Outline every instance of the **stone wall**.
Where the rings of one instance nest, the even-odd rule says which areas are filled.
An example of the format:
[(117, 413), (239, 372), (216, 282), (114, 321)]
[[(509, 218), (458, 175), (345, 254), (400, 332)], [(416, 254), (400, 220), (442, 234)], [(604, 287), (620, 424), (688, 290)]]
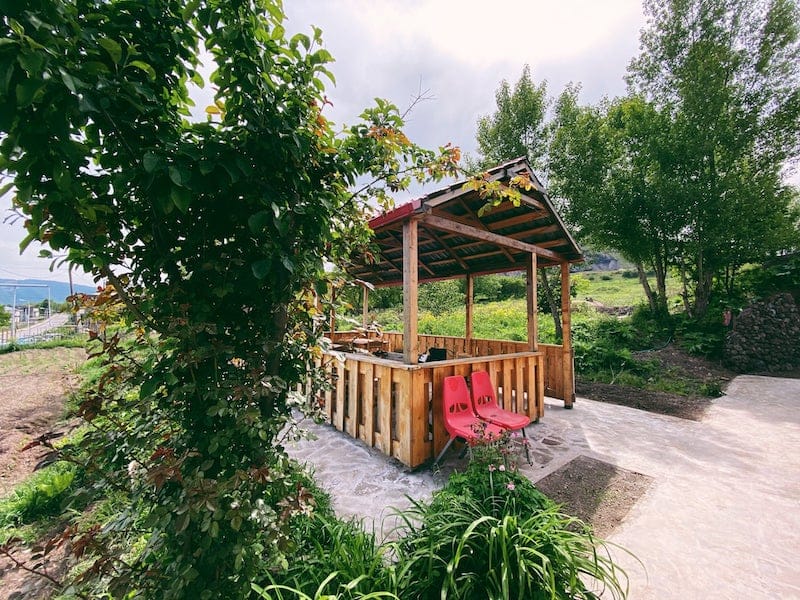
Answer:
[(730, 367), (739, 372), (776, 372), (790, 370), (800, 365), (800, 311), (791, 294), (783, 293), (747, 307), (734, 319), (732, 331), (728, 334), (725, 345), (725, 360)]

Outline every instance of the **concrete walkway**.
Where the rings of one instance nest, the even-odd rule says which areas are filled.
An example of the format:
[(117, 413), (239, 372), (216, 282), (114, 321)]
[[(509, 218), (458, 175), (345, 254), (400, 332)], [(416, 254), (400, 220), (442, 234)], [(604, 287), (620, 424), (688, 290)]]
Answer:
[[(731, 382), (726, 395), (716, 400), (701, 423), (579, 398), (573, 411), (563, 410), (558, 402), (548, 402), (545, 417), (526, 431), (533, 442), (534, 465), (521, 470), (535, 482), (581, 454), (653, 477), (652, 485), (609, 539), (631, 551), (643, 564), (620, 552), (616, 558), (630, 575), (630, 600), (759, 599), (800, 599), (800, 380), (742, 376)], [(289, 452), (312, 465), (321, 484), (332, 493), (337, 514), (365, 519), (365, 526), (388, 532), (393, 523), (390, 507), (407, 507), (407, 497), (426, 498), (443, 483), (457, 461), (453, 452), (441, 472), (414, 472), (328, 427), (312, 427), (320, 439), (296, 444)]]

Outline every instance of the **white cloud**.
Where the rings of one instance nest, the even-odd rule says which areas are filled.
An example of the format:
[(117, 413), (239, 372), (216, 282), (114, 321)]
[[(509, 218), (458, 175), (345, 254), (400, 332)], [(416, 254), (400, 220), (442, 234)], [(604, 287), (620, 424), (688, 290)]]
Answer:
[(462, 64), (481, 69), (505, 61), (512, 57), (521, 57), (524, 62), (546, 62), (581, 57), (614, 35), (630, 35), (630, 24), (641, 22), (641, 6), (638, 0), (577, 0), (499, 1), (494, 3), (476, 0), (451, 0), (398, 2), (390, 0), (350, 0), (336, 3), (337, 10), (353, 18), (352, 27), (369, 34), (371, 45), (399, 45), (405, 49), (418, 48), (420, 43), (431, 48), (439, 57), (448, 56)]

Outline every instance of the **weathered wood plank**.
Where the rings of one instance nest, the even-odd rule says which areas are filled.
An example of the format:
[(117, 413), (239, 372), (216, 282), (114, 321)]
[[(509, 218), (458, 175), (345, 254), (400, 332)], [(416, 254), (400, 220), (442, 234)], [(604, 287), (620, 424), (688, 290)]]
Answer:
[(395, 400), (396, 428), (396, 443), (393, 435), (393, 455), (405, 464), (412, 464), (412, 451), (413, 429), (412, 425), (413, 409), (412, 371), (396, 370), (393, 373), (393, 380), (397, 387), (397, 392)]
[(418, 310), (418, 229), (416, 220), (412, 219), (403, 223), (403, 281), (404, 337), (404, 363), (413, 364), (417, 362), (419, 351), (417, 344)]
[(363, 388), (361, 398), (363, 419), (359, 429), (359, 437), (369, 446), (374, 446), (374, 423), (375, 417), (374, 413), (375, 405), (374, 372), (374, 364), (367, 362), (360, 363), (360, 371), (363, 383)]

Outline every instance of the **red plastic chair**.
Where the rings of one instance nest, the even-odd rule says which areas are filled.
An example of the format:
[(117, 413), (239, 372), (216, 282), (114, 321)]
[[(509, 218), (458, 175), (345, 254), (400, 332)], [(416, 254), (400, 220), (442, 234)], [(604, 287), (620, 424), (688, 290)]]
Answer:
[(464, 439), (469, 447), (479, 441), (494, 441), (500, 438), (505, 429), (475, 416), (470, 398), (470, 394), (463, 376), (449, 376), (444, 379), (443, 386), (443, 409), (444, 425), (450, 436), (448, 442), (434, 461), (434, 465), (438, 464), (442, 457), (456, 439)]
[[(482, 419), (511, 431), (520, 430), (524, 438), (527, 438), (525, 431), (525, 427), (530, 424), (531, 420), (528, 416), (506, 410), (499, 406), (496, 398), (495, 389), (487, 372), (483, 371), (477, 371), (472, 373), (470, 377), (473, 407), (476, 415)], [(526, 457), (530, 464), (530, 458), (526, 439), (525, 447)]]

